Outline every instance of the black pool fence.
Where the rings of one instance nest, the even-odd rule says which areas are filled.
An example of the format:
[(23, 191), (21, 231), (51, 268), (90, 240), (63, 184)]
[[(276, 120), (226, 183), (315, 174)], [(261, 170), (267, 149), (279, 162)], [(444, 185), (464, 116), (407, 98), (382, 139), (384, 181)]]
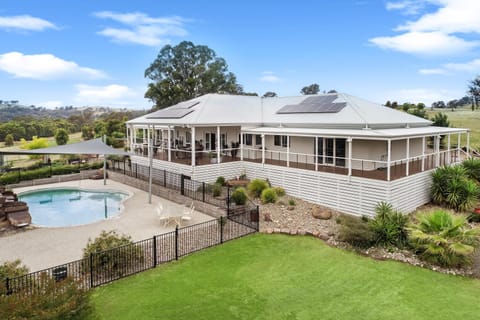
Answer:
[(20, 294), (27, 295), (42, 293), (49, 281), (62, 281), (68, 277), (76, 281), (80, 287), (86, 290), (153, 268), (161, 264), (176, 260), (191, 253), (257, 232), (259, 228), (258, 217), (250, 212), (246, 211), (239, 213), (189, 226), (179, 228), (178, 226), (173, 231), (112, 249), (91, 254), (85, 258), (13, 278), (7, 278), (4, 283), (0, 283), (0, 295)]

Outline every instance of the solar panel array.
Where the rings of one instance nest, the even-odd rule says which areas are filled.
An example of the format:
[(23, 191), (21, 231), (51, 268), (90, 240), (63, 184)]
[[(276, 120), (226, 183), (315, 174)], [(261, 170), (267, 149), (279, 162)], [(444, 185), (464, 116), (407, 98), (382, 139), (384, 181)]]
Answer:
[(159, 110), (147, 116), (147, 119), (178, 119), (182, 118), (196, 110), (191, 108), (200, 103), (199, 101), (188, 101), (186, 102), (182, 102), (173, 106), (167, 108)]
[(338, 97), (338, 95), (327, 95), (323, 96), (314, 96), (308, 97), (298, 104), (294, 105), (287, 105), (278, 110), (276, 114), (308, 113), (337, 113), (343, 109), (347, 104), (344, 102), (334, 102)]

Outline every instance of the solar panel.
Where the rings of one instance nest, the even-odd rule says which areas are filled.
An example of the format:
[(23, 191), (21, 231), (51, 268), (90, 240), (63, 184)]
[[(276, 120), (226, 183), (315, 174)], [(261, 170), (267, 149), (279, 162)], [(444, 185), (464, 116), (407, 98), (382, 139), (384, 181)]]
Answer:
[(344, 102), (334, 102), (338, 97), (338, 95), (326, 95), (324, 96), (314, 96), (308, 97), (298, 104), (294, 105), (287, 105), (283, 107), (276, 112), (278, 114), (305, 113), (337, 113), (343, 109), (347, 104)]
[(186, 102), (182, 102), (167, 108), (159, 110), (147, 116), (147, 119), (180, 119), (196, 110), (190, 109), (201, 102), (198, 101), (188, 101)]
[(191, 109), (184, 109), (186, 108), (179, 109), (171, 108), (170, 106), (170, 108), (159, 110), (147, 116), (147, 119), (178, 119), (182, 118), (191, 113), (195, 110)]

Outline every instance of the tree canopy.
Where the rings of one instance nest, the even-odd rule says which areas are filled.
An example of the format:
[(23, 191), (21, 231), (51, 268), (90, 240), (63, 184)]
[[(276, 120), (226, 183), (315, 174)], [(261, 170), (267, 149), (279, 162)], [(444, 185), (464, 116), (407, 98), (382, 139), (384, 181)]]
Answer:
[(477, 77), (469, 82), (468, 88), (468, 92), (472, 97), (472, 110), (474, 106), (477, 110), (478, 109), (480, 100), (480, 76), (477, 76)]
[(306, 95), (318, 94), (320, 90), (320, 88), (318, 84), (315, 83), (308, 86), (303, 87), (301, 90), (301, 94)]
[(55, 138), (57, 145), (66, 145), (69, 139), (69, 135), (67, 131), (65, 129), (61, 128), (57, 130), (55, 134)]
[(162, 48), (156, 58), (145, 71), (145, 77), (154, 80), (148, 86), (145, 97), (152, 100), (156, 104), (155, 109), (164, 108), (195, 97), (209, 93), (219, 93), (242, 94), (244, 89), (237, 82), (235, 75), (228, 71), (228, 66), (224, 58), (218, 57), (214, 51), (207, 46), (203, 45), (196, 45), (188, 41), (184, 41), (175, 46), (167, 45)]
[(270, 91), (268, 91), (261, 97), (265, 98), (276, 97), (278, 96), (277, 93)]

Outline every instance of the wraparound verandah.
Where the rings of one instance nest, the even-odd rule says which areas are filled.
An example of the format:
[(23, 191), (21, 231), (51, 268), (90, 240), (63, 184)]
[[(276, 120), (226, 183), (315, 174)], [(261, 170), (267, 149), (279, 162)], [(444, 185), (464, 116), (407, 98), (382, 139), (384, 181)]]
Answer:
[[(332, 173), (390, 181), (445, 165), (460, 162), (467, 154), (460, 147), (460, 138), (463, 133), (467, 133), (467, 153), (469, 134), (464, 128), (442, 134), (428, 134), (407, 137), (375, 138), (361, 136), (357, 137), (341, 135), (286, 135), (282, 133), (262, 133), (257, 131), (243, 130), (240, 135), (240, 127), (236, 127), (237, 133), (233, 134), (240, 141), (232, 141), (230, 146), (221, 140), (228, 130), (232, 131), (232, 127), (216, 127), (217, 141), (214, 151), (184, 146), (180, 147), (172, 142), (174, 129), (167, 130), (167, 140), (158, 145), (153, 142), (156, 127), (150, 126), (144, 130), (147, 139), (139, 139), (132, 135), (133, 129), (129, 130), (129, 140), (131, 148), (136, 154), (155, 159), (193, 166), (235, 161), (244, 161)], [(190, 146), (198, 144), (204, 136), (196, 137), (196, 127), (180, 128), (190, 132)]]

